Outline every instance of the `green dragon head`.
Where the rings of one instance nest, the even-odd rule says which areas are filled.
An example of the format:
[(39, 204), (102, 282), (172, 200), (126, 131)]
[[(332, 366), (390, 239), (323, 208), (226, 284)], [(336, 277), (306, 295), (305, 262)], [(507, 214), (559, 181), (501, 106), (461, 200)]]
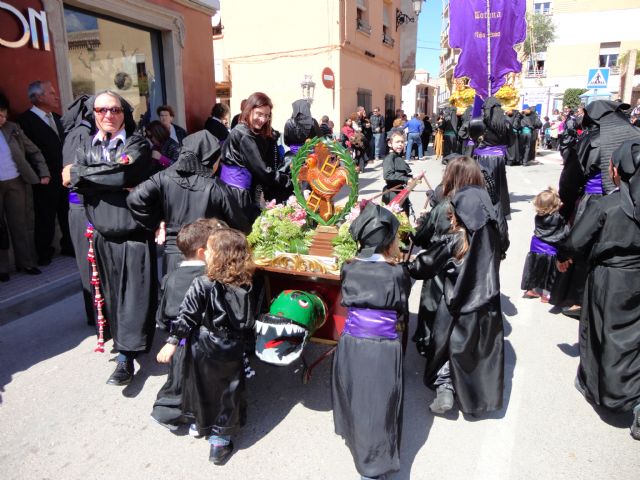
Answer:
[(276, 365), (288, 365), (300, 357), (306, 344), (313, 333), (325, 323), (328, 311), (326, 304), (318, 295), (303, 291), (293, 290), (285, 290), (276, 297), (271, 304), (269, 313), (262, 315), (255, 325), (256, 335), (256, 355), (265, 362)]

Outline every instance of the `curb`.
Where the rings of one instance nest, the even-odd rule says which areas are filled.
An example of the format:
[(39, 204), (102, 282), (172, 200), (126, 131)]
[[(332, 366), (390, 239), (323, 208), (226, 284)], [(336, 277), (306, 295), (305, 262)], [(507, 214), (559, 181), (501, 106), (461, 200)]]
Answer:
[(26, 291), (1, 302), (0, 303), (0, 326), (7, 324), (59, 301), (74, 294), (81, 292), (82, 288), (79, 272), (75, 272), (58, 279), (50, 283), (45, 284), (31, 290)]

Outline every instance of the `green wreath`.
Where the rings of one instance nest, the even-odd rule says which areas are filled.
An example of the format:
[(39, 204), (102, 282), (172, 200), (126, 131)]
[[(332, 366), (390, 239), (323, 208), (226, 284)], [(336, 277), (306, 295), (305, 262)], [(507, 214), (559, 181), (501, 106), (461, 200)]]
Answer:
[[(334, 225), (345, 217), (350, 211), (357, 201), (358, 197), (358, 175), (352, 158), (349, 152), (339, 142), (325, 138), (315, 137), (302, 145), (294, 157), (291, 164), (291, 169), (294, 187), (294, 193), (298, 202), (306, 211), (309, 217), (313, 218), (318, 224), (326, 226)], [(346, 203), (340, 213), (334, 215), (329, 219), (325, 221), (321, 216), (309, 208), (300, 187), (298, 177), (300, 170), (305, 163), (309, 154), (313, 152), (315, 146), (320, 142), (324, 143), (332, 154), (336, 155), (347, 170), (348, 174), (350, 193)]]

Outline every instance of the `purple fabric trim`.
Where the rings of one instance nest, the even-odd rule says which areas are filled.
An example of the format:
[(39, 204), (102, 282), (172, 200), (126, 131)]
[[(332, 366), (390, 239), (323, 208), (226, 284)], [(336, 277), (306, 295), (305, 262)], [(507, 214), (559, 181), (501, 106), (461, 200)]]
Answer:
[(180, 340), (179, 345), (179, 346), (184, 347), (186, 345), (187, 341), (187, 340), (188, 339), (184, 338)]
[(295, 155), (298, 152), (302, 145), (300, 144), (293, 144), (289, 146), (290, 151)]
[(245, 190), (250, 189), (252, 182), (252, 177), (250, 172), (245, 168), (237, 166), (233, 166), (222, 164), (220, 175), (220, 180), (221, 180), (228, 185)]
[(68, 195), (68, 199), (69, 203), (78, 204), (82, 204), (82, 202), (78, 194), (74, 192), (69, 192)]
[(397, 319), (397, 313), (392, 310), (382, 310), (362, 308), (349, 308), (347, 318), (345, 323), (344, 332), (354, 337), (365, 338), (378, 337), (392, 339), (398, 339), (396, 327)]
[(602, 173), (598, 172), (588, 178), (585, 187), (585, 194), (595, 194), (604, 195), (604, 192), (602, 182)]
[(474, 155), (481, 156), (505, 156), (507, 151), (505, 146), (501, 145), (496, 146), (489, 146), (478, 148), (474, 151)]
[(557, 248), (545, 242), (534, 236), (532, 236), (530, 247), (530, 252), (532, 253), (549, 255), (550, 256), (555, 256), (557, 253)]

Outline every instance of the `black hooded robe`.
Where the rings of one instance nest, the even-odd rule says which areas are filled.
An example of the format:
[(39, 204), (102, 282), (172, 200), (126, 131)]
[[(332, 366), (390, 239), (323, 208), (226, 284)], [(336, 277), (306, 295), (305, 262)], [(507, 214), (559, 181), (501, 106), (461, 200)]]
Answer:
[(621, 191), (616, 191), (591, 203), (587, 216), (583, 215), (573, 228), (567, 240), (559, 247), (558, 258), (562, 261), (579, 253), (589, 256), (589, 266), (579, 330), (580, 362), (578, 377), (585, 389), (587, 398), (597, 404), (615, 411), (628, 411), (640, 402), (640, 293), (640, 225), (625, 214), (621, 207)]
[(427, 363), (424, 379), (427, 386), (432, 388), (440, 369), (448, 361), (456, 397), (461, 411), (465, 413), (483, 413), (501, 409), (503, 404), (504, 368), (504, 345), (503, 324), (500, 301), (499, 269), (502, 243), (495, 212), (486, 190), (475, 186), (467, 186), (459, 190), (451, 201), (457, 216), (466, 227), (469, 244), (469, 249), (461, 261), (455, 260), (452, 254), (459, 241), (456, 236), (438, 243), (419, 255), (409, 266), (410, 274), (417, 279), (431, 278), (443, 269), (445, 273), (444, 295), (437, 311), (430, 344), (427, 350)]
[(516, 111), (513, 111), (512, 115), (506, 115), (505, 118), (507, 122), (507, 151), (506, 164), (510, 166), (519, 164), (520, 159), (518, 138), (520, 126), (520, 113)]
[(166, 225), (165, 254), (163, 258), (163, 273), (167, 274), (176, 269), (183, 258), (176, 244), (176, 237), (181, 227), (200, 218), (217, 218), (224, 221), (231, 227), (247, 233), (251, 230), (251, 224), (229, 187), (218, 179), (212, 178), (214, 159), (219, 150), (217, 138), (204, 130), (185, 137), (179, 159), (174, 165), (154, 175), (136, 187), (128, 196), (127, 203), (134, 219), (150, 231), (155, 231), (163, 219)]
[(93, 145), (91, 137), (78, 149), (71, 173), (71, 183), (73, 190), (82, 195), (88, 219), (94, 225), (94, 245), (104, 301), (104, 310), (116, 350), (123, 352), (136, 352), (147, 351), (151, 346), (155, 329), (154, 319), (157, 302), (157, 281), (156, 252), (153, 234), (136, 223), (127, 207), (126, 199), (131, 189), (149, 177), (154, 167), (148, 142), (144, 137), (133, 134), (111, 151), (114, 161), (103, 161), (101, 144)]
[(507, 131), (509, 125), (502, 110), (500, 102), (494, 97), (490, 97), (486, 101), (483, 107), (483, 121), (485, 125), (485, 132), (474, 156), (483, 171), (485, 171), (492, 177), (496, 194), (496, 201), (495, 206), (499, 216), (506, 217), (511, 214), (509, 192), (505, 165), (506, 159), (506, 154), (481, 154), (483, 148), (498, 147), (504, 151), (508, 142)]
[[(372, 477), (401, 469), (399, 456), (402, 421), (403, 383), (403, 357), (401, 335), (396, 339), (374, 337), (364, 338), (342, 333), (333, 359), (332, 374), (332, 396), (333, 414), (336, 434), (342, 436), (351, 452), (357, 471), (362, 475)], [(409, 275), (405, 266), (400, 264), (393, 265), (383, 261), (367, 261), (355, 260), (342, 266), (341, 279), (342, 305), (351, 308), (395, 311), (400, 322), (408, 320), (408, 298), (411, 288)]]

